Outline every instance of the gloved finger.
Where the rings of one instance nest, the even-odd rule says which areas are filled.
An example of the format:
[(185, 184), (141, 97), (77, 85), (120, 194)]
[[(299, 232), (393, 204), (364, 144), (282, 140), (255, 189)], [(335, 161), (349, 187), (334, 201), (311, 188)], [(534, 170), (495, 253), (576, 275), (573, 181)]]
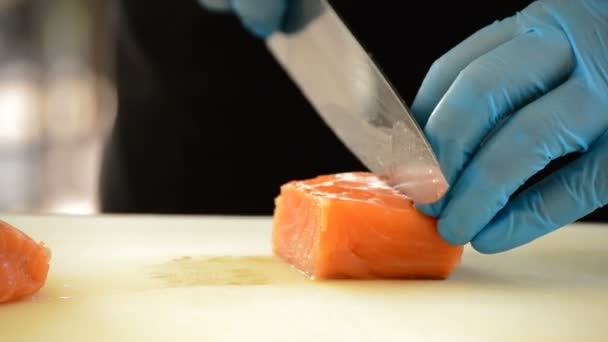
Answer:
[(231, 8), (230, 0), (198, 0), (204, 7), (210, 10), (212, 10), (222, 12), (226, 12), (232, 9)]
[(431, 113), (445, 93), (461, 71), (469, 64), (482, 55), (490, 51), (515, 37), (517, 29), (515, 18), (507, 18), (501, 21), (496, 21), (476, 32), (460, 43), (438, 59), (432, 64), (418, 91), (412, 104), (411, 109), (419, 124), (423, 127)]
[(438, 222), (438, 228), (442, 236), (449, 242), (455, 244), (463, 244), (472, 240), (507, 203), (515, 191), (530, 178), (543, 169), (553, 160), (570, 153), (585, 151), (608, 127), (607, 103), (601, 103), (596, 95), (577, 79), (573, 78), (551, 92), (514, 113), (507, 123), (491, 137), (465, 169), (452, 189), (451, 197)]
[[(567, 39), (561, 32), (548, 30), (544, 32), (529, 32), (518, 36), (475, 60), (461, 72), (430, 117), (425, 128), (425, 132), (438, 158), (441, 167), (449, 184), (453, 185), (461, 171), (468, 162), (486, 135), (498, 124), (501, 119), (517, 108), (549, 91), (560, 83), (570, 74), (574, 64), (574, 57)], [(417, 208), (429, 216), (438, 216), (451, 196), (449, 193), (439, 201), (430, 205), (421, 205)]]
[(288, 5), (288, 0), (232, 0), (232, 7), (239, 17), (245, 27), (260, 38), (264, 38), (279, 30)]
[(589, 151), (576, 160), (521, 193), (506, 206), (471, 242), (472, 246), (479, 252), (488, 254), (502, 252), (523, 245), (579, 219), (608, 203), (608, 133), (604, 133), (591, 147)]

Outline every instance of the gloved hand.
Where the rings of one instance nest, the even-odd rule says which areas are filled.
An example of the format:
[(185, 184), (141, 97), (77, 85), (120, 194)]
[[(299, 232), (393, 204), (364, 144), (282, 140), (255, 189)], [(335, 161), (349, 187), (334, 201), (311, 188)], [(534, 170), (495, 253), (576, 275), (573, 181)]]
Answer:
[(281, 28), (282, 21), (288, 6), (289, 0), (198, 0), (202, 5), (209, 9), (224, 12), (233, 12), (238, 16), (245, 27), (249, 32), (260, 38), (265, 38)]
[[(434, 63), (424, 81), (412, 105), (412, 110), (423, 127), (451, 186), (447, 195), (439, 203), (418, 206), (419, 210), (438, 218), (439, 232), (451, 244), (470, 244), (481, 253), (496, 253), (520, 246), (576, 220), (608, 203), (608, 28), (608, 0), (539, 0), (512, 17), (494, 23), (472, 35)], [(583, 153), (578, 159), (535, 184), (514, 198), (509, 197), (527, 180), (553, 160), (573, 152)], [(483, 137), (492, 130), (492, 135), (487, 139)]]

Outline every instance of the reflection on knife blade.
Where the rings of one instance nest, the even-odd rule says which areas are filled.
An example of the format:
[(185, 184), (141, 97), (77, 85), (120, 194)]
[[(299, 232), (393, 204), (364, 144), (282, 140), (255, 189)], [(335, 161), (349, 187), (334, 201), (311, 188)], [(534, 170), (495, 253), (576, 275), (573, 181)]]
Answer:
[(374, 63), (327, 2), (323, 0), (296, 0), (287, 16), (287, 32), (276, 33), (267, 40), (268, 47), (308, 100), (341, 141), (373, 172), (387, 178), (390, 184), (417, 203), (431, 203), (437, 201), (447, 191), (448, 185), (429, 144), (405, 105)]

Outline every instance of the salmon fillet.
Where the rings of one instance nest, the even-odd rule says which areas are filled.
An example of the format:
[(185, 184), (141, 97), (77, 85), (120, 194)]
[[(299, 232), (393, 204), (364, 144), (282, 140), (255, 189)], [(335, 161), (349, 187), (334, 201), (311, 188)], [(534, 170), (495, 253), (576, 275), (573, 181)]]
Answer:
[(49, 269), (50, 251), (41, 243), (37, 243), (24, 233), (6, 222), (0, 221), (0, 303), (17, 300), (37, 292), (43, 287), (46, 281)]
[(460, 262), (464, 246), (451, 245), (444, 241), (438, 233), (436, 219), (425, 215), (415, 209), (414, 204), (374, 174), (363, 172), (352, 172), (318, 176), (310, 179), (290, 181), (282, 185), (275, 201), (272, 242), (273, 250), (276, 255), (311, 278), (324, 279), (352, 278), (357, 279), (398, 278), (446, 279)]

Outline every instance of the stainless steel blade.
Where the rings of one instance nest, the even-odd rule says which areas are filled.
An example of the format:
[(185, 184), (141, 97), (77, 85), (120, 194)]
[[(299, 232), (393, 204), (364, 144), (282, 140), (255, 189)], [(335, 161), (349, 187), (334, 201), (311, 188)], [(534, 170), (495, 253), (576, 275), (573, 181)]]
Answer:
[(431, 203), (440, 199), (447, 190), (448, 185), (434, 154), (423, 133), (403, 102), (369, 56), (329, 4), (322, 0), (301, 0), (294, 2), (286, 18), (287, 23), (285, 32), (276, 33), (267, 39), (267, 46), (316, 110), (341, 141), (373, 172), (385, 177), (391, 185), (416, 203)]

